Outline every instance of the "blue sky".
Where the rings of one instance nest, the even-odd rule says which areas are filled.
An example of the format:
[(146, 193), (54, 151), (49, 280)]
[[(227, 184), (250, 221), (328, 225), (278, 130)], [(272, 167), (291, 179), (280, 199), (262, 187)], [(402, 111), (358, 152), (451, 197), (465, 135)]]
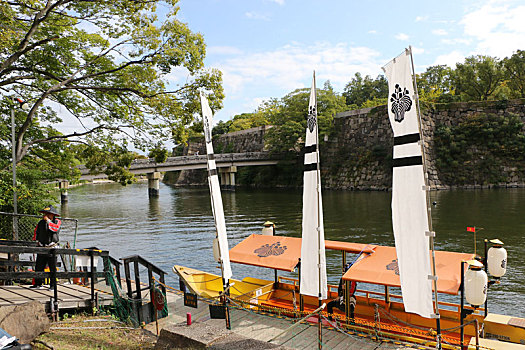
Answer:
[[(235, 114), (254, 111), (263, 100), (281, 97), (297, 88), (310, 87), (312, 71), (316, 71), (318, 87), (328, 79), (340, 93), (356, 72), (375, 77), (381, 73), (381, 66), (412, 44), (416, 71), (421, 72), (431, 65), (440, 64), (454, 65), (470, 55), (484, 54), (502, 58), (510, 55), (518, 49), (525, 49), (525, 2), (512, 0), (444, 1), (397, 1), (371, 0), (367, 1), (331, 0), (180, 0), (179, 20), (188, 24), (192, 31), (202, 33), (207, 45), (206, 66), (220, 69), (223, 73), (225, 93), (224, 108), (215, 112), (215, 121), (231, 119)], [(184, 71), (175, 71), (170, 78), (174, 82), (186, 78)]]

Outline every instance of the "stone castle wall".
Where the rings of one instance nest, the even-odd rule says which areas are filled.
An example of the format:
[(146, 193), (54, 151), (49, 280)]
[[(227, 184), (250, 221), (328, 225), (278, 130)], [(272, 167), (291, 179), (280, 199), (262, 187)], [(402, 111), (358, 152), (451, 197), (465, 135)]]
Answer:
[[(393, 145), (393, 135), (387, 113), (387, 105), (371, 108), (344, 112), (336, 115), (334, 119), (334, 129), (321, 151), (323, 186), (334, 189), (378, 190), (388, 190), (391, 186), (392, 178), (391, 157)], [(434, 134), (436, 126), (440, 125), (453, 126), (465, 121), (472, 115), (481, 113), (496, 115), (517, 114), (525, 124), (525, 100), (520, 99), (508, 101), (489, 101), (461, 103), (439, 104), (422, 108), (422, 129), (425, 142), (425, 153), (430, 189), (446, 189), (455, 187), (444, 183), (440, 177), (436, 164), (434, 150)], [(505, 167), (503, 177), (507, 179), (505, 183), (491, 184), (470, 184), (461, 187), (472, 188), (491, 187), (495, 185), (503, 187), (525, 187), (525, 175), (512, 167)]]

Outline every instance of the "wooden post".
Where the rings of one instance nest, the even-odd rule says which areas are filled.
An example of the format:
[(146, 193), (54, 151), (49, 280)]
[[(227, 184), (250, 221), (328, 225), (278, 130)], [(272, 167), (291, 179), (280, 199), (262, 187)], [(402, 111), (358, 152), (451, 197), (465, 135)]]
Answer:
[(91, 276), (91, 305), (93, 309), (95, 306), (96, 301), (95, 296), (95, 277), (96, 279), (95, 272), (94, 258), (94, 254), (93, 250), (91, 250), (89, 251), (90, 259), (90, 264), (91, 272), (90, 270)]
[(54, 285), (54, 290), (53, 288), (54, 296), (54, 311), (56, 312), (56, 316), (57, 316), (56, 320), (58, 320), (58, 283), (56, 279), (56, 253), (55, 249), (51, 249), (51, 258), (53, 259), (54, 263), (54, 268), (50, 268), (51, 275), (50, 284)]
[(125, 260), (127, 261), (124, 261), (124, 267), (126, 282), (128, 298), (132, 299), (133, 298), (131, 280), (130, 269), (129, 265), (129, 261)]
[(141, 299), (142, 299), (140, 279), (139, 272), (139, 265), (137, 260), (135, 260), (133, 261), (134, 265), (135, 284), (135, 285), (137, 293), (136, 298), (140, 300)]

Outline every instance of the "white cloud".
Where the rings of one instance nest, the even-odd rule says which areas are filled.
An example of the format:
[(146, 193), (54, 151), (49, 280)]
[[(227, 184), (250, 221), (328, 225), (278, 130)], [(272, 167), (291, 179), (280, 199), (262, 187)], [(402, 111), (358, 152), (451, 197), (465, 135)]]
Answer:
[(432, 30), (432, 32), (434, 35), (443, 36), (448, 35), (448, 32), (446, 30), (442, 29), (434, 29), (436, 30)]
[(256, 12), (246, 12), (245, 15), (247, 18), (257, 20), (269, 21), (270, 19), (267, 15)]
[(407, 41), (409, 40), (409, 36), (407, 34), (403, 33), (399, 33), (395, 35), (395, 39), (402, 41)]
[(465, 55), (458, 51), (452, 51), (450, 53), (438, 56), (434, 62), (433, 65), (447, 65), (453, 68), (455, 67), (456, 63), (463, 62), (465, 58)]
[(380, 53), (367, 47), (350, 47), (342, 43), (334, 45), (327, 43), (320, 43), (310, 46), (294, 43), (272, 51), (260, 52), (229, 59), (217, 65), (223, 71), (225, 84), (230, 91), (236, 91), (243, 89), (243, 85), (263, 83), (279, 87), (287, 92), (304, 85), (306, 77), (315, 69), (319, 81), (330, 80), (334, 86), (342, 87), (347, 83), (352, 75), (358, 71), (364, 74), (379, 74), (380, 62), (375, 62)]
[(416, 47), (412, 47), (412, 52), (417, 55), (423, 54), (425, 51), (425, 49), (424, 48)]
[(476, 53), (496, 56), (502, 58), (511, 54), (518, 49), (525, 41), (525, 26), (522, 21), (525, 17), (525, 5), (515, 5), (510, 2), (502, 1), (490, 1), (464, 16), (460, 22), (464, 27), (464, 34), (477, 40)]
[(428, 16), (417, 16), (415, 20), (415, 22), (420, 22), (428, 20)]
[(283, 6), (285, 4), (285, 0), (268, 0), (266, 1), (277, 3), (279, 5)]
[(369, 30), (368, 33), (371, 34), (376, 34), (379, 33), (375, 30)]
[(453, 39), (441, 39), (441, 41), (443, 44), (450, 45), (470, 45), (472, 41), (472, 40), (460, 38), (455, 38)]
[[(223, 74), (223, 84), (226, 96), (225, 107), (218, 115), (218, 119), (226, 119), (235, 114), (252, 111), (268, 96), (279, 98), (295, 89), (310, 86), (312, 71), (316, 70), (317, 85), (321, 86), (326, 80), (330, 80), (336, 91), (342, 91), (345, 85), (349, 82), (356, 72), (374, 77), (382, 73), (380, 68), (386, 61), (376, 50), (365, 47), (350, 46), (346, 43), (333, 44), (325, 42), (310, 44), (293, 43), (271, 50), (245, 54), (241, 56), (233, 56), (228, 58), (223, 56), (218, 57), (209, 65), (221, 70)], [(232, 109), (227, 106), (238, 106)]]

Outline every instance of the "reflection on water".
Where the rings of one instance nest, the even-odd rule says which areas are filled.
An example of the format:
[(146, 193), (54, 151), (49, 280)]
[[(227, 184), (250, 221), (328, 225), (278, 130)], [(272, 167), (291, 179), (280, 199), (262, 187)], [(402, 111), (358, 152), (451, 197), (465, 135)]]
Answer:
[[(159, 198), (148, 198), (147, 183), (140, 183), (125, 187), (115, 184), (88, 185), (70, 189), (67, 208), (70, 217), (79, 219), (78, 247), (96, 246), (110, 250), (111, 255), (118, 258), (138, 253), (168, 272), (167, 282), (174, 286), (177, 278), (171, 270), (173, 264), (185, 265), (215, 273), (220, 273), (212, 257), (211, 243), (214, 235), (214, 227), (208, 188), (174, 188), (161, 184)], [(508, 271), (501, 284), (492, 286), (489, 295), (489, 307), (492, 311), (525, 317), (525, 287), (523, 283), (525, 278), (524, 236), (525, 226), (522, 214), (525, 208), (525, 189), (505, 190), (455, 191), (431, 192), (431, 200), (437, 203), (432, 207), (437, 249), (462, 252), (474, 252), (474, 234), (465, 232), (467, 226), (477, 226), (477, 252), (483, 255), (483, 239), (499, 238), (504, 242), (508, 252)], [(390, 192), (359, 192), (325, 191), (323, 197), (326, 239), (385, 245), (394, 245), (391, 223)], [(276, 234), (299, 237), (301, 232), (302, 190), (248, 190), (226, 191), (222, 192), (230, 248), (251, 234), (260, 232), (263, 222), (268, 220), (276, 222)], [(328, 282), (336, 284), (341, 272), (341, 257), (339, 253), (327, 251)], [(234, 278), (256, 275), (262, 278), (273, 279), (273, 271), (233, 264)]]

